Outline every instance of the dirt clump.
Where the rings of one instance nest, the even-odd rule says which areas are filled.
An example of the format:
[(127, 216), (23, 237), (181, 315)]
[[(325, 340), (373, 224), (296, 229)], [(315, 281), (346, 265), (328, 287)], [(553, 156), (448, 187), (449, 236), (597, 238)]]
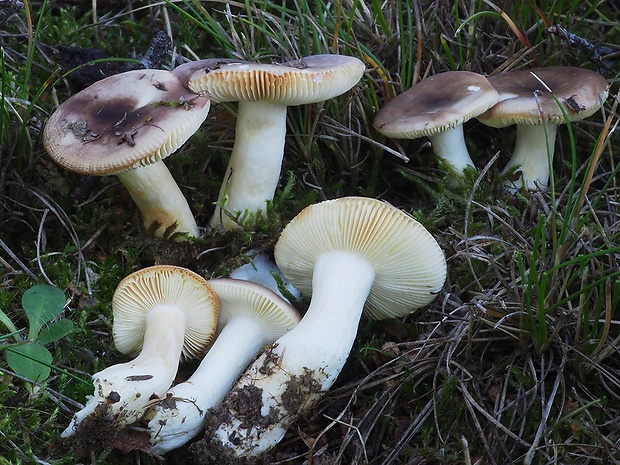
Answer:
[(136, 450), (140, 451), (159, 459), (163, 459), (161, 456), (152, 451), (149, 442), (149, 432), (130, 427), (121, 429), (115, 428), (113, 422), (105, 418), (97, 416), (91, 416), (79, 423), (74, 434), (61, 440), (62, 447), (75, 452), (78, 457), (82, 457), (105, 448), (117, 449), (124, 452), (128, 452)]
[(281, 402), (283, 407), (292, 415), (296, 415), (302, 411), (309, 402), (314, 400), (320, 395), (322, 391), (320, 383), (316, 380), (312, 370), (308, 368), (304, 368), (304, 374), (300, 375), (293, 375), (286, 384), (286, 388), (282, 395)]

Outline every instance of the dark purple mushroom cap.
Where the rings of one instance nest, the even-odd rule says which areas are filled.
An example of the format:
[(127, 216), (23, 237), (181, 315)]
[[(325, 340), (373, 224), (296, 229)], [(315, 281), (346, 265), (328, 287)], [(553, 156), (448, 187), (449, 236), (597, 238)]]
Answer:
[(50, 116), (43, 134), (43, 142), (46, 150), (57, 163), (67, 170), (90, 175), (110, 175), (159, 161), (176, 151), (200, 126), (208, 114), (210, 103), (207, 97), (197, 95), (186, 89), (171, 71), (147, 69), (117, 74), (101, 80), (68, 99)]

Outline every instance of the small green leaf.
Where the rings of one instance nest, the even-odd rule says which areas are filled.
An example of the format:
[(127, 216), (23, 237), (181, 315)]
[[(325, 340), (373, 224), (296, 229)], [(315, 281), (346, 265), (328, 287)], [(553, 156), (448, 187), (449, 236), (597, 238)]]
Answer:
[(7, 362), (13, 371), (19, 375), (36, 382), (41, 382), (45, 380), (49, 377), (51, 371), (50, 366), (52, 362), (52, 354), (44, 347), (36, 343), (29, 343), (13, 347), (7, 350), (6, 355)]
[(36, 340), (39, 344), (44, 345), (55, 341), (60, 339), (70, 333), (73, 329), (73, 321), (63, 319), (50, 323), (47, 327), (43, 328), (37, 337)]
[(59, 288), (47, 285), (36, 285), (24, 292), (22, 299), (22, 305), (29, 321), (30, 325), (29, 338), (34, 339), (44, 325), (54, 319), (62, 312), (65, 302), (65, 295)]

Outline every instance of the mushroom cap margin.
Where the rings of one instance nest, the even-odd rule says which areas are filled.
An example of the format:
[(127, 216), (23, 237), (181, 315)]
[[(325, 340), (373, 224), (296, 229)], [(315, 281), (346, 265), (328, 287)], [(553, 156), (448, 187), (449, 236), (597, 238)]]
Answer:
[[(608, 86), (606, 79), (598, 73), (578, 67), (556, 66), (506, 72), (489, 78), (489, 80), (502, 96), (502, 100), (477, 118), (486, 125), (499, 128), (516, 124), (542, 124), (541, 111), (548, 122), (555, 124), (565, 124), (565, 117), (553, 96), (538, 79), (543, 81), (555, 95), (570, 121), (577, 121), (589, 117), (599, 109), (602, 101), (607, 98)], [(571, 98), (581, 110), (575, 111), (569, 103)]]
[(250, 102), (265, 101), (286, 106), (292, 106), (320, 102), (343, 94), (358, 83), (365, 69), (363, 62), (355, 57), (325, 54), (311, 56), (281, 64), (243, 63), (224, 63), (215, 69), (202, 69), (193, 74), (189, 81), (189, 88), (198, 93), (205, 94), (219, 102), (246, 101)]

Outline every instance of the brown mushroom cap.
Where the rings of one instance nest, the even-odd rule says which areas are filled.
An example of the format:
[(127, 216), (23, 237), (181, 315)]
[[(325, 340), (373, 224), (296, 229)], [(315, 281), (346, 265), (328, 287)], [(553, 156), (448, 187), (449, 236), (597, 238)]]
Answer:
[[(515, 124), (542, 124), (541, 112), (548, 122), (556, 124), (565, 123), (565, 117), (553, 96), (555, 95), (570, 121), (576, 121), (589, 117), (600, 108), (601, 104), (607, 97), (608, 87), (606, 79), (597, 73), (583, 68), (558, 66), (508, 72), (490, 77), (489, 82), (498, 90), (503, 100), (478, 117), (481, 122), (491, 127), (503, 127)], [(548, 91), (547, 87), (552, 91), (553, 95)]]
[(373, 124), (378, 131), (389, 137), (413, 139), (424, 136), (430, 136), (455, 127), (484, 112), (500, 100), (500, 96), (490, 83), (486, 77), (476, 73), (465, 71), (452, 71), (442, 73), (426, 78), (385, 104), (375, 119)]
[(185, 268), (169, 265), (158, 265), (139, 270), (125, 277), (116, 288), (112, 301), (112, 307), (114, 316), (113, 327), (113, 335), (116, 348), (123, 354), (136, 354), (141, 350), (144, 338), (146, 317), (149, 311), (159, 305), (167, 304), (176, 306), (185, 313), (186, 321), (183, 356), (187, 358), (196, 358), (203, 355), (214, 337), (219, 309), (219, 303), (215, 293), (201, 276)]
[(209, 110), (209, 99), (195, 94), (186, 89), (171, 71), (147, 69), (124, 72), (101, 80), (68, 99), (50, 116), (43, 134), (43, 142), (47, 151), (56, 162), (67, 170), (89, 175), (109, 175), (156, 162), (171, 154), (194, 134), (206, 117)]
[(365, 68), (364, 63), (354, 57), (339, 55), (316, 55), (281, 64), (272, 64), (225, 62), (215, 67), (206, 67), (193, 74), (189, 82), (189, 88), (198, 93), (205, 93), (213, 99), (220, 102), (239, 101), (266, 101), (287, 106), (307, 104), (323, 101), (342, 94), (354, 86), (360, 80)]

